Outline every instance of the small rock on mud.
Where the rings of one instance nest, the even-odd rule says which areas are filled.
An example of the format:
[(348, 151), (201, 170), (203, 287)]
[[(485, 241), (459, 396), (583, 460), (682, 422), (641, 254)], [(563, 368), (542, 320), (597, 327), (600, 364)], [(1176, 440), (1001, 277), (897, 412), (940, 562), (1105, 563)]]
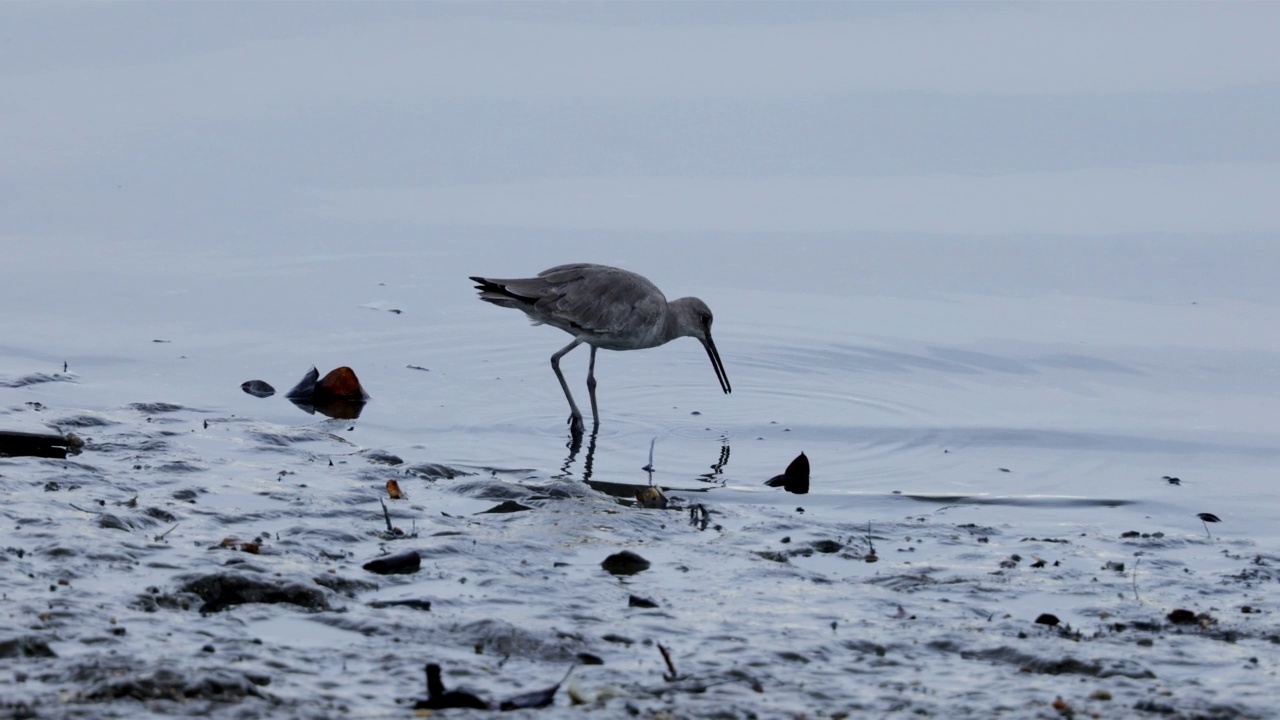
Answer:
[(385, 575), (390, 574), (406, 574), (418, 572), (421, 562), (421, 556), (415, 549), (395, 554), (384, 556), (373, 560), (363, 565), (363, 569), (369, 572)]
[(276, 393), (274, 387), (262, 380), (251, 380), (242, 383), (241, 388), (244, 392), (259, 398), (263, 398), (270, 397)]
[(646, 570), (651, 566), (650, 562), (632, 551), (622, 551), (607, 557), (601, 564), (602, 568), (613, 575), (632, 575)]
[(0, 641), (0, 658), (14, 658), (35, 657), (52, 658), (57, 657), (56, 653), (42, 640), (33, 636), (24, 636)]
[(205, 604), (199, 609), (201, 613), (215, 613), (235, 605), (247, 603), (289, 603), (314, 611), (329, 609), (324, 590), (286, 581), (268, 579), (230, 573), (219, 573), (189, 580), (180, 588), (181, 592), (196, 594)]

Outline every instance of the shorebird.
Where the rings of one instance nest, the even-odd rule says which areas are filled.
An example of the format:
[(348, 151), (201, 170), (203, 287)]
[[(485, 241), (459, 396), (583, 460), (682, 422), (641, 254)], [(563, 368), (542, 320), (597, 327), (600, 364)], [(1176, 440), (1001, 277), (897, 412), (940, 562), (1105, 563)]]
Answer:
[(641, 275), (613, 267), (594, 264), (568, 264), (550, 268), (532, 278), (500, 279), (471, 276), (481, 299), (499, 306), (523, 311), (535, 325), (547, 324), (574, 335), (574, 340), (551, 356), (551, 364), (571, 409), (568, 423), (573, 434), (580, 437), (584, 428), (582, 415), (573, 398), (559, 364), (560, 358), (584, 342), (591, 347), (587, 384), (595, 430), (599, 427), (594, 368), (597, 349), (630, 350), (657, 347), (679, 337), (693, 337), (700, 341), (707, 352), (724, 393), (731, 393), (731, 387), (711, 334), (712, 312), (703, 301), (695, 297), (680, 298), (670, 302), (654, 284)]

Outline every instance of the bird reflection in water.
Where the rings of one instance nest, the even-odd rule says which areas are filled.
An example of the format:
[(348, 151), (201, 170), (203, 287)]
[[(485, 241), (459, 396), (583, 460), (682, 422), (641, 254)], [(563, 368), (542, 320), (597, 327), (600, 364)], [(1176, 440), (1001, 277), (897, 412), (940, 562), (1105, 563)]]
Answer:
[[(653, 487), (653, 473), (652, 444), (650, 455), (650, 464), (641, 469), (648, 473), (648, 484), (604, 481), (592, 479), (598, 433), (592, 432), (585, 438), (586, 448), (583, 453), (583, 437), (571, 437), (566, 445), (569, 452), (561, 468), (561, 472), (557, 477), (568, 478), (573, 476), (572, 468), (581, 452), (583, 456), (580, 478), (593, 489), (615, 497), (635, 500), (638, 493), (645, 494)], [(709, 470), (696, 476), (696, 481), (707, 484), (702, 487), (683, 487), (678, 489), (683, 492), (705, 492), (714, 487), (723, 486), (726, 482), (722, 475), (731, 455), (727, 437), (722, 436), (717, 460), (709, 466)]]

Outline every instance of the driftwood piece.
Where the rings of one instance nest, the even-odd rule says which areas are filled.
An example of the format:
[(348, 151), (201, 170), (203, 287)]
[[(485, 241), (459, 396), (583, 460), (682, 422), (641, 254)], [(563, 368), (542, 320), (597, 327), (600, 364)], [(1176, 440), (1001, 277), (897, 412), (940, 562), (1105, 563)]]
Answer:
[(65, 458), (69, 454), (79, 454), (85, 442), (73, 433), (67, 435), (10, 431), (0, 431), (0, 456), (25, 456), (49, 458)]

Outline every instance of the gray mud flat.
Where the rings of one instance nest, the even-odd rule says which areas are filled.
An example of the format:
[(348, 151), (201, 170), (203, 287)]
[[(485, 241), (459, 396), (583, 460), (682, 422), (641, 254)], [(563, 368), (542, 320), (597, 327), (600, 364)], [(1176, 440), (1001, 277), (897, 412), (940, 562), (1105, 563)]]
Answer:
[[(1081, 717), (1270, 718), (1280, 630), (1273, 614), (1280, 554), (1245, 539), (1143, 532), (1067, 520), (1050, 535), (1022, 531), (1015, 512), (993, 525), (950, 519), (967, 508), (964, 499), (893, 497), (871, 513), (830, 509), (821, 493), (759, 505), (727, 488), (698, 494), (669, 490), (669, 510), (641, 509), (563, 475), (431, 465), (431, 457), (404, 457), (401, 466), (341, 439), (341, 427), (290, 428), (168, 406), (131, 406), (102, 414), (108, 421), (88, 429), (85, 453), (67, 460), (13, 458), (0, 461), (5, 533), (0, 561), (0, 662), (4, 713), (14, 718), (407, 716), (424, 693), (422, 667), (440, 662), (447, 682), (492, 700), (549, 686), (578, 664), (550, 708), (523, 711), (531, 716), (754, 717), (1055, 717), (1069, 709)], [(416, 573), (380, 575), (361, 569), (372, 558), (410, 550), (422, 557)], [(651, 563), (635, 572), (611, 575), (600, 563), (626, 550)], [(409, 498), (386, 500), (385, 480), (396, 478)], [(529, 509), (503, 513), (481, 512), (513, 499)], [(1192, 611), (1181, 625), (1168, 619), (1176, 608)], [(1056, 626), (1036, 623), (1043, 613), (1057, 617)]]

